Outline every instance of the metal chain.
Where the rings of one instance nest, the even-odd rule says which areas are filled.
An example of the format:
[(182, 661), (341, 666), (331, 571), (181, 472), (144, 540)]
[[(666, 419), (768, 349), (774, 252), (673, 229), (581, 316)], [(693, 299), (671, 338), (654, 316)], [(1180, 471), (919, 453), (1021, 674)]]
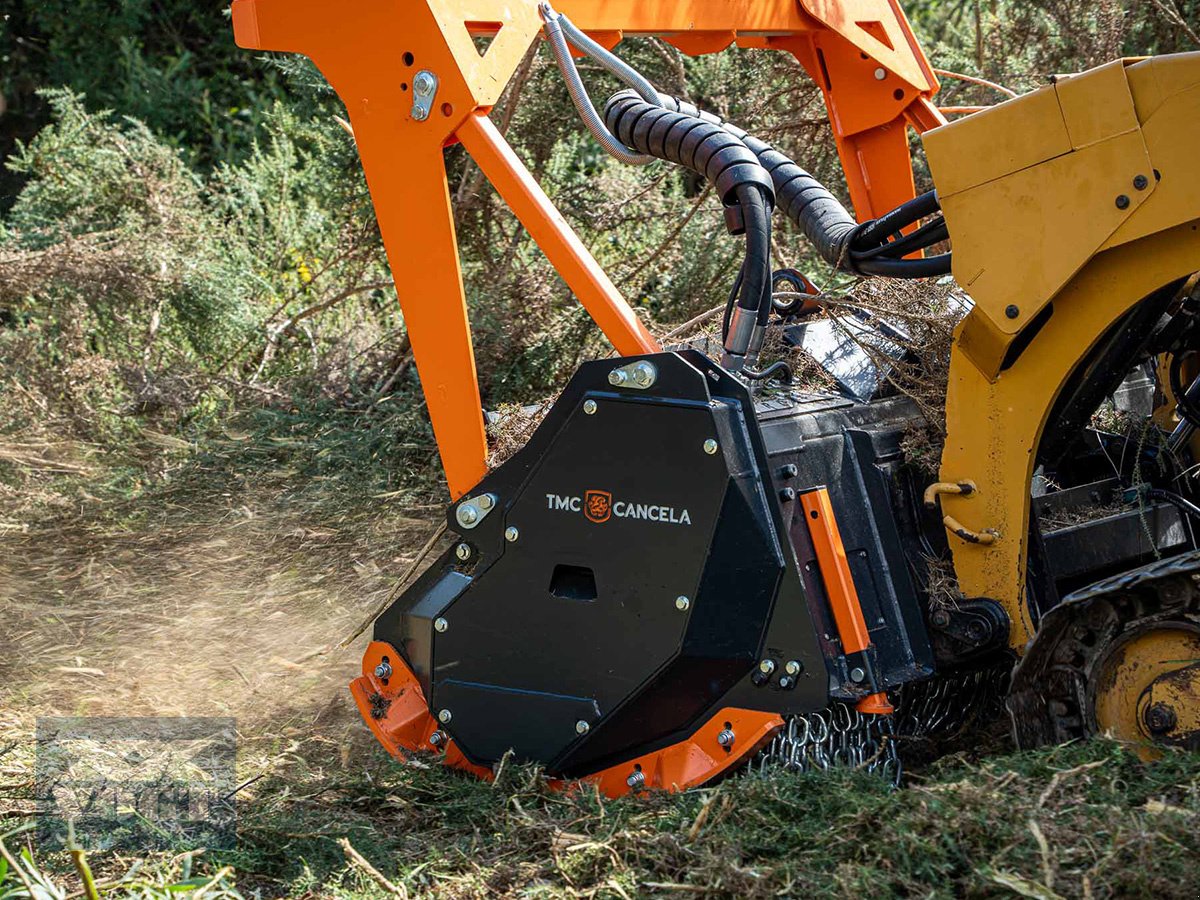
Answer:
[(893, 733), (892, 716), (866, 715), (846, 704), (836, 703), (821, 712), (785, 717), (785, 726), (759, 755), (756, 761), (760, 772), (776, 767), (793, 772), (826, 771), (835, 767), (863, 770), (881, 775), (892, 785), (898, 786), (902, 773), (902, 767)]

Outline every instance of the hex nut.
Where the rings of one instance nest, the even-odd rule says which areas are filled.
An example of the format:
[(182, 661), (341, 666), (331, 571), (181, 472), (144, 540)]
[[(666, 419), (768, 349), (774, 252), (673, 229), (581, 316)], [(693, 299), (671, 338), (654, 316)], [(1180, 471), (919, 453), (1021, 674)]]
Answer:
[(377, 665), (374, 670), (375, 677), (386, 680), (392, 676), (393, 670), (388, 661), (384, 660)]

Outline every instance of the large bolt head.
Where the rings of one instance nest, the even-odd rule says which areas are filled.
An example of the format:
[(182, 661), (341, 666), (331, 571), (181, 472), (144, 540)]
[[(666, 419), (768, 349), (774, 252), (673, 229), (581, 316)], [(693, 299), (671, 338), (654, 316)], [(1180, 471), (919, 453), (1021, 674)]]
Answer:
[(461, 524), (469, 526), (475, 524), (479, 518), (479, 513), (475, 506), (469, 504), (465, 504), (459, 507), (456, 517)]
[(628, 378), (627, 373), (620, 369), (614, 369), (609, 373), (608, 380), (611, 385), (618, 386), (625, 384)]
[(1152, 734), (1157, 735), (1165, 734), (1171, 731), (1176, 727), (1178, 719), (1175, 710), (1169, 705), (1162, 703), (1156, 703), (1149, 707), (1144, 714), (1144, 720), (1147, 727)]
[(639, 770), (636, 770), (627, 777), (626, 782), (630, 788), (636, 790), (644, 786), (646, 778), (643, 772)]
[(728, 747), (732, 746), (736, 738), (734, 731), (730, 729), (725, 729), (718, 734), (717, 739), (718, 744), (723, 747)]
[(422, 71), (415, 76), (413, 83), (414, 90), (418, 93), (423, 94), (427, 94), (433, 91), (435, 84), (433, 77), (430, 73)]

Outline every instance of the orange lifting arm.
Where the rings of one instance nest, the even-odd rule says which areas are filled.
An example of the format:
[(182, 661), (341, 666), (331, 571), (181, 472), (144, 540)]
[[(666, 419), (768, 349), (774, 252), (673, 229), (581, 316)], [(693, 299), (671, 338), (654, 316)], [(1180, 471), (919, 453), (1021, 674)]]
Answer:
[[(241, 47), (309, 55), (345, 102), (375, 208), (451, 494), (458, 499), (486, 474), (487, 445), (443, 154), (445, 146), (461, 142), (622, 356), (658, 351), (658, 345), (486, 116), (542, 28), (536, 0), (407, 0), (403, 3), (356, 0), (233, 0), (235, 38)], [(567, 0), (558, 4), (579, 26), (610, 46), (626, 34), (659, 34), (687, 54), (714, 52), (732, 44), (792, 52), (822, 89), (857, 215), (871, 218), (912, 198), (914, 189), (905, 125), (924, 130), (944, 121), (930, 102), (938, 84), (896, 0), (695, 0), (655, 3), (644, 0)], [(414, 94), (432, 75), (437, 84), (427, 114), (414, 113)], [(475, 47), (474, 36), (493, 39), (482, 55)]]

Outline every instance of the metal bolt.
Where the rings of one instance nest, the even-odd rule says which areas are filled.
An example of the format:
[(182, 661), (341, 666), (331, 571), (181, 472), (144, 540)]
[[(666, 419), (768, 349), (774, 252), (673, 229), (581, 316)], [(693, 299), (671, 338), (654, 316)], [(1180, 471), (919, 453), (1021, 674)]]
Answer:
[(717, 743), (723, 747), (729, 747), (733, 745), (736, 736), (733, 730), (729, 729), (724, 729), (717, 735)]
[(490, 494), (484, 494), (478, 498), (477, 503), (480, 509), (487, 511), (492, 509), (495, 498)]
[(506, 540), (511, 543), (517, 541), (519, 537), (519, 530), (514, 526), (509, 526), (505, 531), (504, 535)]
[(706, 454), (715, 455), (719, 449), (719, 445), (715, 439), (710, 438), (704, 441), (703, 449)]
[(459, 522), (464, 525), (473, 525), (478, 521), (479, 517), (478, 511), (475, 506), (469, 504), (465, 504), (459, 507), (456, 515)]
[(448, 709), (442, 709), (438, 714), (437, 718), (441, 723), (446, 724), (452, 720), (452, 712)]
[(437, 632), (442, 633), (446, 632), (448, 630), (449, 624), (447, 620), (443, 617), (437, 617), (434, 622), (434, 627)]
[(626, 781), (627, 785), (633, 790), (641, 789), (645, 783), (645, 776), (643, 772), (639, 770), (636, 770), (627, 777)]
[(789, 486), (780, 490), (779, 497), (782, 502), (790, 502), (795, 500), (796, 494), (795, 489)]
[(465, 542), (458, 544), (455, 550), (456, 557), (461, 561), (466, 561), (470, 559), (473, 552), (471, 546)]
[(875, 79), (879, 81), (885, 80), (887, 76), (887, 72), (884, 68), (880, 67), (875, 69), (874, 74)]
[(681, 595), (676, 598), (675, 603), (677, 610), (682, 611), (687, 611), (690, 606), (690, 599), (686, 596)]
[(1149, 185), (1149, 181), (1148, 177), (1142, 174), (1138, 174), (1133, 180), (1134, 188), (1140, 191), (1145, 190)]
[(584, 412), (588, 415), (594, 415), (598, 408), (597, 404), (594, 400), (588, 399), (583, 405)]
[(1129, 196), (1122, 194), (1116, 198), (1116, 205), (1119, 210), (1127, 210), (1131, 204)]
[(584, 720), (578, 720), (575, 726), (576, 732), (581, 735), (588, 733), (590, 730), (590, 726), (588, 722)]
[(1005, 315), (1010, 319), (1014, 319), (1018, 318), (1020, 314), (1020, 310), (1018, 306), (1014, 304), (1009, 304), (1005, 310)]
[(428, 116), (428, 112), (423, 106), (414, 106), (412, 113), (412, 117), (417, 121), (424, 121)]
[(784, 690), (790, 690), (796, 685), (796, 679), (791, 676), (785, 675), (780, 677), (778, 683), (780, 688)]
[(391, 677), (393, 670), (388, 661), (384, 660), (375, 667), (374, 672), (377, 678), (383, 679), (385, 680)]
[(652, 363), (645, 361), (641, 361), (633, 366), (633, 380), (639, 387), (646, 388), (652, 386), (655, 382), (657, 377), (657, 373), (656, 369)]
[(435, 83), (431, 74), (425, 71), (421, 71), (415, 76), (413, 84), (414, 90), (418, 93), (425, 94), (430, 92), (435, 88)]
[(860, 667), (856, 667), (850, 671), (850, 679), (856, 683), (860, 683), (864, 681), (866, 677), (865, 671)]
[(799, 660), (790, 660), (785, 665), (785, 670), (787, 674), (794, 677), (802, 673), (804, 666)]
[(445, 733), (439, 730), (434, 732), (430, 735), (429, 742), (431, 746), (438, 747), (440, 746), (445, 742), (447, 737)]
[(934, 611), (931, 616), (931, 623), (937, 627), (943, 628), (949, 625), (950, 621), (950, 615), (948, 611), (939, 609)]
[(1165, 734), (1173, 730), (1177, 724), (1177, 714), (1173, 708), (1163, 703), (1156, 703), (1147, 709), (1145, 713), (1145, 723), (1152, 734), (1159, 735)]
[(627, 373), (620, 369), (614, 369), (609, 373), (608, 380), (611, 385), (618, 386), (625, 384), (628, 378)]
[(760, 673), (770, 676), (776, 669), (776, 664), (774, 660), (770, 659), (763, 659), (759, 664), (758, 668)]

